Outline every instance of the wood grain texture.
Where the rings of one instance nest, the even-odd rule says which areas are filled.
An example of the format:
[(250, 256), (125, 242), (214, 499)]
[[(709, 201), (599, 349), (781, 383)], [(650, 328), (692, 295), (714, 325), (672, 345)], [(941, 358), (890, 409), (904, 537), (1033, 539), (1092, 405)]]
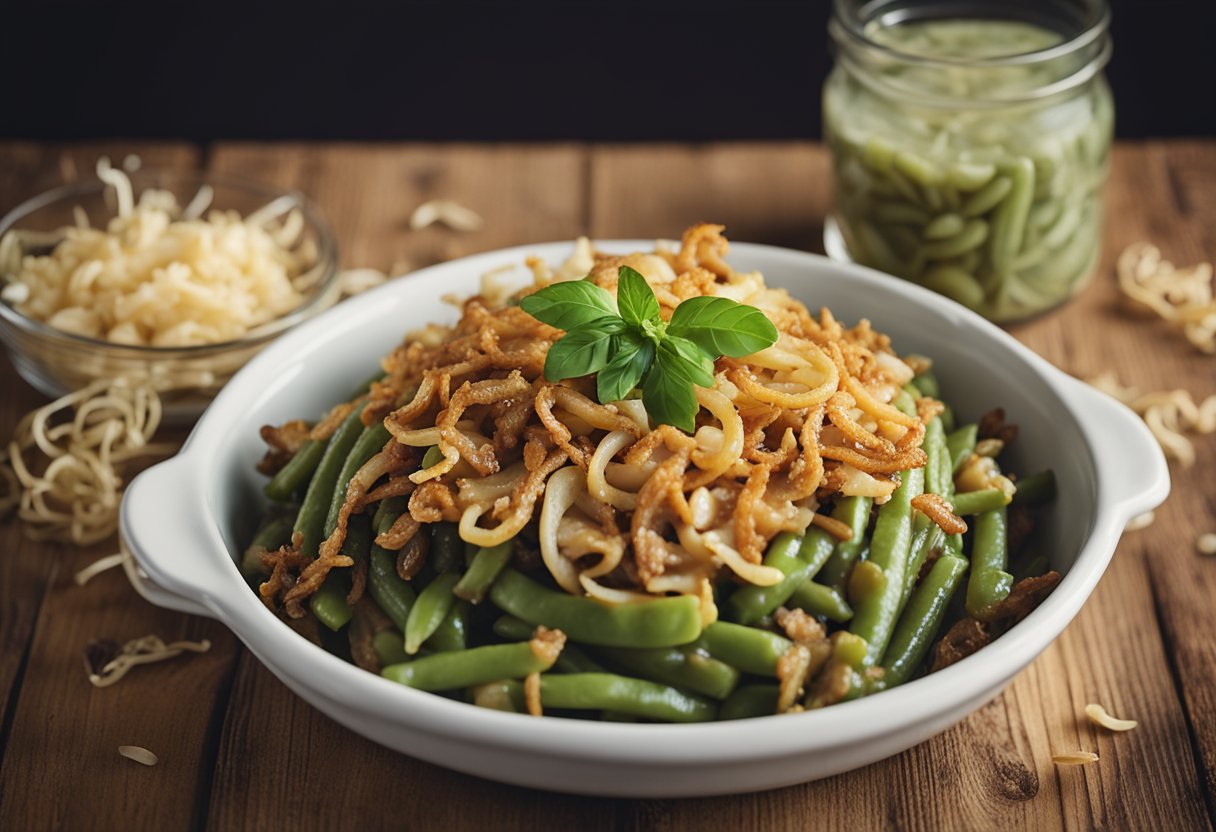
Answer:
[[(556, 147), (482, 149), (351, 145), (334, 147), (219, 147), (210, 161), (216, 171), (244, 173), (266, 181), (301, 188), (330, 217), (345, 248), (343, 264), (387, 267), (401, 259), (417, 266), (456, 256), (532, 240), (571, 238), (582, 231), (584, 155), (579, 149)], [(217, 829), (289, 826), (384, 828), (406, 822), (424, 828), (442, 825), (526, 828), (542, 815), (560, 827), (589, 824), (582, 802), (568, 798), (554, 798), (456, 775), (390, 752), (353, 735), (301, 701), (247, 654), (238, 665), (232, 705), (223, 727), (208, 820)], [(482, 232), (456, 233), (439, 226), (411, 232), (408, 219), (417, 205), (432, 198), (454, 199), (478, 212), (487, 221)]]
[[(823, 817), (830, 829), (856, 821), (854, 794), (865, 794), (869, 823), (905, 829), (981, 828), (1202, 827), (1210, 822), (1200, 775), (1189, 749), (1192, 727), (1173, 678), (1173, 660), (1157, 622), (1158, 610), (1142, 534), (1127, 537), (1094, 597), (1062, 637), (997, 699), (955, 728), (896, 758), (828, 780), (763, 795), (648, 804), (637, 819), (640, 826), (676, 829), (764, 824), (794, 828), (808, 816)], [(729, 214), (722, 220), (736, 239), (769, 241), (788, 210), (801, 218), (801, 227), (820, 234), (827, 158), (818, 147), (722, 145), (681, 153), (668, 148), (656, 156), (639, 149), (612, 148), (593, 152), (591, 232), (597, 236), (644, 235), (627, 209), (629, 195), (650, 190), (664, 194), (662, 202), (716, 218), (696, 209), (719, 205)], [(1062, 368), (1083, 376), (1111, 366), (1111, 347), (1117, 343), (1146, 367), (1148, 385), (1160, 348), (1178, 363), (1179, 378), (1202, 378), (1195, 355), (1153, 322), (1122, 312), (1113, 278), (1113, 260), (1123, 244), (1146, 238), (1164, 242), (1189, 233), (1167, 220), (1179, 211), (1171, 201), (1169, 177), (1147, 167), (1148, 158), (1166, 159), (1172, 146), (1121, 147), (1113, 167), (1105, 256), (1090, 287), (1069, 307), (1015, 331), (1016, 335)], [(1112, 712), (1134, 714), (1144, 727), (1127, 735), (1096, 734), (1081, 712), (1090, 701), (1103, 702)], [(1051, 753), (1080, 748), (1099, 752), (1103, 764), (1079, 769), (1055, 769)], [(755, 217), (769, 218), (756, 230), (747, 225)], [(1186, 627), (1204, 642), (1192, 616)], [(1216, 624), (1216, 616), (1209, 610), (1199, 618)], [(1139, 228), (1129, 217), (1156, 225)], [(1213, 596), (1190, 594), (1200, 604)], [(820, 248), (803, 238), (798, 247)], [(1211, 566), (1190, 558), (1191, 568)]]
[[(1216, 462), (1216, 441), (1199, 442), (1199, 463), (1189, 471), (1173, 466), (1174, 492), (1150, 529), (1126, 535), (1098, 590), (1069, 629), (999, 697), (951, 730), (895, 758), (828, 780), (762, 794), (687, 801), (623, 801), (571, 798), (489, 783), (393, 754), (343, 729), (296, 698), (218, 625), (146, 606), (112, 573), (81, 589), (69, 585), (70, 573), (96, 555), (23, 542), (12, 523), (0, 528), (11, 555), (0, 559), (0, 697), (10, 692), (0, 773), (0, 828), (54, 827), (377, 828), (799, 829), (822, 828), (975, 829), (1212, 828), (1216, 762), (1216, 560), (1195, 554), (1196, 535), (1216, 528), (1210, 473)], [(671, 237), (698, 219), (725, 223), (732, 238), (819, 250), (829, 188), (826, 152), (810, 144), (647, 146), (220, 145), (207, 158), (214, 169), (299, 188), (315, 200), (335, 227), (345, 266), (419, 265), (500, 246), (567, 238), (586, 231), (598, 236)], [(1183, 385), (1200, 397), (1216, 391), (1216, 358), (1198, 356), (1175, 332), (1121, 303), (1112, 275), (1114, 257), (1126, 243), (1149, 238), (1180, 265), (1216, 255), (1216, 142), (1123, 144), (1113, 156), (1104, 260), (1091, 286), (1066, 308), (1013, 330), (1015, 335), (1063, 369), (1083, 377), (1114, 367), (1123, 381), (1149, 390)], [(212, 654), (139, 669), (116, 689), (93, 691), (84, 679), (78, 650), (93, 636), (132, 637), (146, 632), (216, 639)], [(61, 147), (0, 144), (0, 209), (70, 169)], [(429, 198), (453, 198), (483, 214), (487, 227), (474, 234), (407, 227), (412, 209)], [(0, 430), (38, 400), (5, 366), (0, 369)], [(1089, 725), (1081, 710), (1091, 700), (1141, 723), (1137, 730), (1116, 736)], [(1057, 770), (1050, 754), (1080, 748), (1101, 754), (1097, 765)], [(117, 758), (115, 746), (144, 744), (162, 757), (150, 770)], [(97, 148), (69, 150), (79, 167)]]
[(686, 227), (700, 221), (724, 224), (729, 238), (822, 252), (823, 220), (827, 213), (830, 190), (828, 153), (822, 146), (804, 143), (776, 143), (768, 144), (714, 144), (695, 146), (606, 146), (593, 149), (590, 164), (590, 191), (591, 233), (601, 237), (642, 238), (677, 238)]
[[(7, 828), (90, 827), (103, 818), (129, 817), (147, 825), (178, 826), (189, 822), (207, 764), (194, 749), (205, 749), (210, 730), (210, 708), (225, 684), (222, 654), (235, 652), (235, 640), (223, 626), (194, 622), (141, 601), (118, 574), (103, 575), (83, 589), (72, 583), (72, 575), (91, 561), (114, 550), (114, 542), (84, 549), (27, 541), (13, 522), (0, 527), (0, 692), (5, 717), (0, 740), (5, 752), (0, 767), (0, 826)], [(107, 155), (117, 161), (134, 152), (149, 166), (194, 167), (200, 155), (187, 144), (109, 143), (97, 144), (41, 145), (18, 143), (0, 145), (0, 190), (8, 207), (47, 188), (90, 175), (99, 155)], [(184, 663), (163, 673), (136, 671), (127, 687), (101, 691), (88, 684), (82, 660), (82, 650), (91, 639), (111, 638), (120, 642), (151, 633), (166, 637), (210, 637), (217, 644), (214, 654), (202, 658), (194, 673), (184, 672)], [(21, 414), (45, 401), (5, 361), (0, 371), (0, 435), (7, 439)], [(161, 753), (164, 764), (154, 773), (117, 756), (119, 744), (141, 744)], [(93, 773), (80, 800), (64, 798), (81, 779), (81, 770)], [(141, 792), (155, 783), (156, 800), (141, 800)], [(177, 748), (193, 749), (189, 754), (164, 753)]]

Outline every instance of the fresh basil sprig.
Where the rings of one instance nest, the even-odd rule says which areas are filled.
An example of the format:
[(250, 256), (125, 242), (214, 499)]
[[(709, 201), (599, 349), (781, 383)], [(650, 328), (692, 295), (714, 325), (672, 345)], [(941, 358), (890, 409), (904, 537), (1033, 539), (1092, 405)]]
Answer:
[(609, 292), (587, 280), (558, 282), (522, 299), (522, 310), (548, 325), (565, 330), (567, 334), (550, 347), (543, 370), (546, 379), (554, 382), (596, 373), (597, 396), (602, 404), (623, 399), (640, 384), (644, 406), (655, 423), (670, 424), (692, 433), (698, 408), (694, 387), (713, 387), (715, 360), (721, 356), (744, 357), (773, 345), (779, 336), (774, 325), (760, 310), (725, 298), (705, 296), (680, 302), (668, 323), (661, 319), (658, 301), (642, 274), (627, 266), (619, 267), (616, 302)]

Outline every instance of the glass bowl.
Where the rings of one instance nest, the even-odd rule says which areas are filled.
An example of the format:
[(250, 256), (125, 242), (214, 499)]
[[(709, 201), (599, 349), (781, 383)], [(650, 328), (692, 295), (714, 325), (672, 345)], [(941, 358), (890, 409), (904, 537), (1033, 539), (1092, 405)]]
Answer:
[[(265, 345), (293, 326), (316, 315), (337, 301), (337, 247), (332, 232), (316, 208), (300, 193), (202, 172), (148, 169), (129, 174), (136, 197), (148, 187), (170, 191), (181, 206), (187, 206), (205, 186), (213, 192), (209, 209), (234, 210), (244, 217), (273, 203), (284, 213), (296, 208), (302, 217), (304, 226), (292, 249), (307, 253), (311, 266), (298, 280), (306, 298), (295, 309), (253, 330), (238, 340), (187, 347), (132, 346), (63, 331), (24, 315), (7, 302), (0, 302), (0, 335), (20, 376), (47, 396), (58, 397), (81, 388), (98, 379), (121, 377), (150, 381), (160, 390), (167, 418), (180, 422), (196, 417), (231, 376)], [(62, 237), (61, 230), (74, 225), (81, 210), (92, 227), (103, 227), (117, 212), (113, 190), (97, 178), (57, 187), (18, 205), (0, 220), (0, 240), (13, 229), (22, 233), (18, 243), (20, 255), (47, 253)], [(0, 277), (9, 266), (0, 262)]]

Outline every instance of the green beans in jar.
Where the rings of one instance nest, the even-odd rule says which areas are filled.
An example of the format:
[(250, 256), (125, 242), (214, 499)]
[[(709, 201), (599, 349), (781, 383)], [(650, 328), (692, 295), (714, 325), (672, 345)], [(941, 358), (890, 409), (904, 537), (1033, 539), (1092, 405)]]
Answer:
[(838, 47), (837, 63), (823, 89), (824, 132), (833, 154), (835, 205), (827, 236), (829, 252), (922, 284), (1000, 322), (1021, 319), (1060, 305), (1084, 286), (1098, 259), (1102, 224), (1102, 195), (1113, 128), (1113, 101), (1101, 71), (1110, 53), (1104, 0), (1023, 4), (1035, 21), (991, 17), (975, 2), (935, 4), (932, 18), (892, 11), (892, 2), (867, 3), (839, 0), (830, 29)]

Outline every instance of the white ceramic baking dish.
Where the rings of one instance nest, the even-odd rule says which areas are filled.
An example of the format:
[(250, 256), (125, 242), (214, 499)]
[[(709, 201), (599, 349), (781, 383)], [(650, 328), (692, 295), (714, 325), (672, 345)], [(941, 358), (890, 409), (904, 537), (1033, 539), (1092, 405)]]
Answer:
[[(496, 780), (551, 790), (601, 795), (667, 797), (729, 793), (778, 787), (847, 771), (898, 753), (944, 730), (994, 697), (1070, 623), (1104, 572), (1127, 521), (1163, 502), (1170, 482), (1162, 454), (1144, 425), (1125, 407), (1056, 369), (1004, 332), (967, 310), (914, 284), (806, 253), (755, 245), (735, 244), (730, 258), (737, 268), (762, 270), (770, 285), (785, 287), (814, 309), (827, 305), (843, 321), (867, 317), (893, 337), (897, 350), (931, 355), (946, 396), (960, 415), (971, 419), (999, 404), (1022, 429), (1014, 450), (1016, 471), (1055, 469), (1060, 493), (1042, 537), (1064, 581), (1038, 609), (990, 646), (954, 666), (881, 694), (813, 712), (733, 722), (692, 725), (615, 724), (529, 716), (486, 710), (394, 684), (338, 659), (297, 635), (271, 613), (244, 582), (234, 563), (259, 515), (263, 479), (253, 468), (262, 451), (258, 426), (322, 412), (375, 366), (409, 328), (456, 317), (440, 296), (475, 292), (481, 274), (534, 253), (556, 263), (567, 255), (570, 244), (546, 244), (492, 252), (433, 267), (364, 294), (294, 329), (261, 353), (232, 379), (203, 416), (179, 455), (146, 471), (132, 482), (122, 503), (121, 531), (147, 579), (137, 583), (153, 603), (219, 619), (292, 690), (338, 722), (386, 746), (437, 764)], [(601, 243), (609, 252), (646, 249), (642, 240)]]

